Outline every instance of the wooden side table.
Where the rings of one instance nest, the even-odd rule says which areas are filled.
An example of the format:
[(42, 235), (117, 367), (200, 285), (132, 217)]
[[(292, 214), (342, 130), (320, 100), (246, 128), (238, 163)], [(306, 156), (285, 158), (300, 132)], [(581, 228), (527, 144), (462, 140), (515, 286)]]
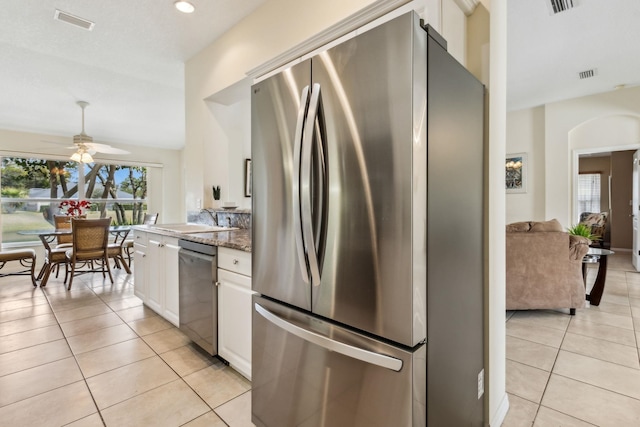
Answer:
[(583, 266), (582, 264), (583, 279), (585, 283), (585, 290), (586, 288), (587, 264), (598, 263), (598, 269), (596, 279), (593, 287), (590, 293), (586, 295), (586, 299), (590, 302), (591, 305), (598, 306), (604, 291), (607, 269), (607, 262), (608, 256), (614, 254), (615, 252), (606, 249), (594, 248), (589, 248), (589, 250), (582, 260)]

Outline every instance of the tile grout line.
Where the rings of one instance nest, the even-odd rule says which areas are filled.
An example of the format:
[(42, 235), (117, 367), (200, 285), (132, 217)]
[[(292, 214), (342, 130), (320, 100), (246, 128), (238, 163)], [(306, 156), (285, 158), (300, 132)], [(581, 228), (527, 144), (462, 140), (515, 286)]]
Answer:
[[(156, 356), (173, 372), (177, 375), (179, 380), (195, 393), (194, 394), (215, 414), (215, 408), (211, 407), (197, 391), (186, 381), (182, 375), (181, 375), (172, 367), (166, 361), (161, 355), (165, 353), (159, 353), (144, 340), (144, 336), (140, 334), (129, 325), (129, 323), (118, 314), (118, 311), (113, 310), (101, 297), (101, 296), (96, 294), (97, 297), (111, 309), (113, 313), (114, 313), (136, 334), (137, 338), (141, 339), (151, 350), (154, 354)], [(169, 381), (171, 382), (163, 384), (155, 387), (137, 395), (125, 400), (121, 402), (116, 403), (106, 408), (103, 408), (103, 410), (114, 406), (122, 403), (137, 396), (139, 396), (166, 385), (174, 381)], [(201, 414), (196, 417), (192, 419), (187, 421), (185, 424), (190, 422), (204, 415), (205, 414)], [(140, 361), (136, 361), (125, 365), (126, 366), (139, 362)], [(228, 403), (231, 399), (223, 403)], [(133, 321), (145, 319), (144, 318), (135, 320)], [(123, 366), (119, 367), (112, 370), (121, 368)], [(224, 422), (221, 417), (217, 417), (219, 418)], [(173, 324), (170, 326), (175, 327)], [(148, 358), (154, 357), (153, 355)], [(97, 410), (101, 413), (100, 409)], [(201, 369), (207, 369), (206, 367)], [(102, 414), (100, 414), (100, 415), (102, 419)], [(94, 290), (91, 288), (92, 292)], [(161, 330), (157, 332), (162, 332)], [(151, 333), (147, 335), (152, 335)], [(171, 349), (167, 351), (172, 351)], [(149, 359), (146, 358), (142, 360)], [(160, 317), (162, 316), (157, 315)], [(141, 305), (144, 306), (144, 304)], [(84, 378), (84, 372), (83, 375)], [(103, 421), (104, 424), (104, 418)], [(226, 426), (227, 425), (225, 421)], [(73, 349), (72, 352), (73, 354)], [(105, 371), (108, 372), (110, 371)], [(235, 396), (238, 397), (240, 396)], [(96, 406), (97, 408), (97, 403)]]
[[(61, 332), (73, 357), (77, 367), (82, 377), (86, 387), (93, 402), (99, 417), (103, 425), (106, 426), (106, 423), (98, 406), (92, 391), (88, 384), (86, 376), (82, 370), (78, 361), (77, 356), (70, 344), (67, 337), (64, 332), (62, 328), (57, 315), (56, 315), (50, 300), (49, 299), (49, 295), (42, 291), (46, 298), (57, 322)], [(68, 424), (78, 421), (87, 417), (83, 417), (72, 421)], [(82, 284), (86, 287), (86, 283)], [(90, 289), (94, 294), (93, 289)], [(90, 416), (90, 414), (86, 416)]]
[[(562, 346), (569, 330), (569, 327), (576, 317), (577, 316), (572, 316), (566, 328), (552, 367), (550, 372), (549, 379), (548, 379), (542, 394), (542, 397), (540, 403), (537, 408), (535, 416), (533, 419), (533, 423), (534, 425), (538, 416), (542, 402), (547, 391), (548, 386), (551, 378), (551, 375), (555, 375), (575, 381), (613, 393), (633, 399), (640, 400), (630, 396), (611, 390), (591, 384), (572, 378), (561, 375), (553, 372), (559, 356), (560, 350), (565, 351), (567, 350), (562, 350)], [(631, 314), (632, 326), (632, 330), (636, 339), (636, 352), (638, 351), (637, 344), (637, 337), (635, 333), (635, 324), (633, 321), (633, 317)], [(565, 415), (585, 422), (591, 424), (587, 421), (569, 414), (549, 408)], [(628, 288), (628, 284), (626, 280), (626, 273), (625, 276), (625, 285), (627, 292), (627, 301), (629, 301)], [(624, 366), (613, 362), (609, 362), (620, 366)], [(581, 355), (586, 357), (590, 357), (592, 356)], [(602, 359), (593, 358), (596, 360), (600, 360)], [(576, 354), (581, 354), (579, 353), (573, 353)], [(601, 361), (608, 362), (603, 360)]]

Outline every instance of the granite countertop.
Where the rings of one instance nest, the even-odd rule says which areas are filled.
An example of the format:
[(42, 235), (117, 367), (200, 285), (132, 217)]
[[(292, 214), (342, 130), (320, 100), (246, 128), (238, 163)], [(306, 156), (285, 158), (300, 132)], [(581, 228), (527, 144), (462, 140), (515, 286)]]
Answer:
[(138, 225), (133, 227), (135, 231), (137, 229), (142, 231), (149, 232), (196, 242), (239, 250), (247, 252), (251, 252), (251, 229), (237, 229), (226, 231), (195, 233), (180, 233), (157, 229), (152, 226), (144, 225)]

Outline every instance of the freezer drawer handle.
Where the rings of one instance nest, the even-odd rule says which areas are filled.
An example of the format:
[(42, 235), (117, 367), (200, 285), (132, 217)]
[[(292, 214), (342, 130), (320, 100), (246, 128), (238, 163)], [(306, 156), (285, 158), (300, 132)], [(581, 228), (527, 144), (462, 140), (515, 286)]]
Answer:
[(284, 330), (304, 340), (324, 348), (330, 351), (334, 351), (347, 356), (372, 364), (398, 372), (402, 367), (402, 360), (345, 344), (328, 338), (315, 332), (307, 330), (288, 322), (272, 313), (257, 303), (255, 303), (255, 308), (257, 312), (270, 322)]

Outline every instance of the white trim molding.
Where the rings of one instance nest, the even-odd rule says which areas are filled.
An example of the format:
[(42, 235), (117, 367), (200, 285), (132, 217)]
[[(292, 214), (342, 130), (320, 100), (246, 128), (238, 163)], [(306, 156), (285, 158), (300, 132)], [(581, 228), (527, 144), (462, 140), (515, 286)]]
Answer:
[(480, 2), (479, 0), (454, 0), (454, 1), (466, 16), (470, 16), (474, 11)]
[[(355, 30), (397, 8), (409, 2), (411, 0), (377, 0), (365, 8), (342, 20), (312, 37), (297, 45), (268, 61), (250, 70), (246, 73), (248, 77), (255, 79), (276, 69), (350, 32)], [(476, 1), (474, 0), (464, 0), (467, 1)]]
[(502, 425), (509, 410), (509, 403), (508, 396), (509, 395), (505, 394), (494, 416), (490, 422), (490, 427), (497, 427)]

